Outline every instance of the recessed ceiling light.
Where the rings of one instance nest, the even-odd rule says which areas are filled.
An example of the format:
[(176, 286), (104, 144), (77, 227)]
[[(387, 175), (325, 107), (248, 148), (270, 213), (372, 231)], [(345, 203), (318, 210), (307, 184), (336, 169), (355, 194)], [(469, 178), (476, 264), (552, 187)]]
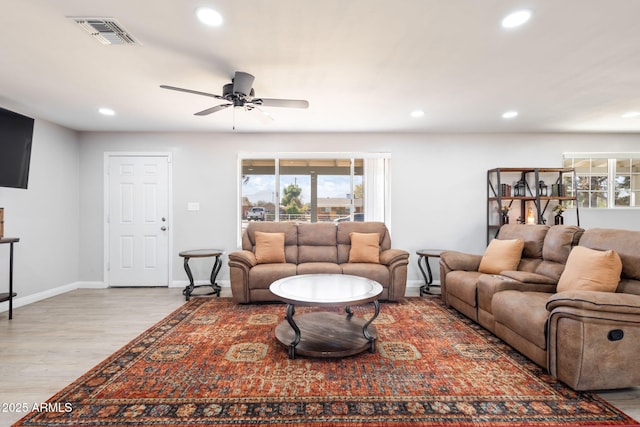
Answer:
[(204, 24), (210, 26), (219, 26), (223, 24), (223, 19), (221, 14), (215, 10), (208, 7), (200, 7), (196, 9), (196, 15), (199, 20)]
[(518, 116), (518, 112), (516, 111), (508, 111), (502, 114), (502, 118), (507, 119), (509, 119), (514, 118)]
[(100, 114), (109, 116), (113, 116), (115, 115), (115, 111), (109, 108), (101, 108), (98, 110)]
[(420, 110), (415, 110), (410, 113), (411, 117), (418, 118), (424, 116), (424, 111)]
[(524, 24), (530, 19), (531, 15), (531, 11), (527, 10), (522, 10), (510, 14), (505, 17), (502, 21), (502, 28), (514, 28)]
[(631, 118), (638, 117), (640, 116), (640, 112), (634, 111), (630, 112), (629, 112), (622, 114), (621, 118)]

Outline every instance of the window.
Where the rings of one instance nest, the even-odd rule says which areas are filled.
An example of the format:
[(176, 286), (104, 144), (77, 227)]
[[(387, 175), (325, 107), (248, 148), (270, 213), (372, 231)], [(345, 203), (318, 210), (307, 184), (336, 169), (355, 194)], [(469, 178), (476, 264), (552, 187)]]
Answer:
[[(355, 154), (351, 153), (285, 153), (274, 155), (260, 153), (239, 155), (240, 183), (240, 218), (241, 230), (245, 228), (249, 221), (258, 220), (273, 221), (326, 222), (355, 221), (387, 221), (390, 208), (388, 201), (389, 155), (376, 153)], [(251, 214), (254, 207), (261, 207), (267, 212), (263, 219)]]
[(592, 208), (613, 208), (640, 207), (640, 153), (564, 153), (564, 167), (575, 168), (576, 176), (577, 201), (579, 207)]

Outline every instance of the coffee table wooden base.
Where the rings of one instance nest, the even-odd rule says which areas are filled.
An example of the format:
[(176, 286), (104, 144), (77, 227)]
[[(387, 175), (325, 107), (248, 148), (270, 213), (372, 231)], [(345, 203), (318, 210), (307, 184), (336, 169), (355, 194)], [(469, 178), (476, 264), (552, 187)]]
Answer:
[(314, 357), (345, 357), (361, 353), (365, 351), (375, 352), (375, 339), (377, 339), (377, 331), (374, 325), (369, 325), (366, 329), (372, 340), (367, 339), (363, 333), (367, 320), (346, 314), (342, 315), (336, 313), (320, 312), (314, 312), (295, 316), (295, 323), (300, 330), (300, 341), (291, 348), (295, 338), (295, 332), (286, 319), (276, 327), (275, 333), (277, 340), (290, 349), (290, 357), (294, 359), (296, 354)]

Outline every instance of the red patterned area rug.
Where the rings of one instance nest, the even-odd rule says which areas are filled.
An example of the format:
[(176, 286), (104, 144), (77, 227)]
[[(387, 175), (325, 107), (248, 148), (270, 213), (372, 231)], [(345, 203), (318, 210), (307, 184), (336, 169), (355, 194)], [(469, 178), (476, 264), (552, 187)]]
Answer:
[[(274, 329), (284, 318), (285, 306), (280, 304), (236, 305), (228, 299), (196, 297), (50, 399), (50, 407), (64, 410), (30, 413), (15, 426), (234, 426), (250, 424), (304, 426), (518, 426), (640, 425), (592, 393), (577, 393), (553, 380), (542, 370), (483, 329), (443, 306), (439, 297), (411, 298), (404, 303), (382, 303), (380, 316), (374, 321), (378, 332), (377, 351), (340, 359), (289, 358), (285, 347), (275, 339)], [(373, 306), (354, 307), (355, 315), (371, 318)], [(299, 308), (298, 313), (315, 309)]]

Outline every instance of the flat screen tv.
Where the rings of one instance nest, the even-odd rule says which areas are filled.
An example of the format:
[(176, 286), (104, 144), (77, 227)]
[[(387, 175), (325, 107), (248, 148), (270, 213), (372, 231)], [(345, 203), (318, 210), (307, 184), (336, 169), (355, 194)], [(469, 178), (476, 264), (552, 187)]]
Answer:
[(22, 115), (2, 108), (0, 108), (0, 187), (9, 187), (26, 189), (28, 184), (30, 161), (33, 135), (34, 119)]

